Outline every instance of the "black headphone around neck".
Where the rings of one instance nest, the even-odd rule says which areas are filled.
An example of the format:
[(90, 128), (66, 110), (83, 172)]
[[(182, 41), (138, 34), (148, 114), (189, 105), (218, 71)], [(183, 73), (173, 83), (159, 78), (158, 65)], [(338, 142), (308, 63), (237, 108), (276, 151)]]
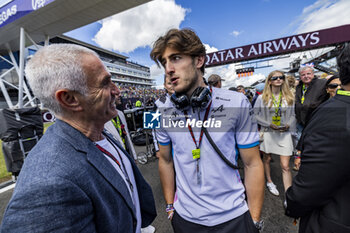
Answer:
[(189, 107), (198, 108), (202, 109), (207, 107), (211, 100), (211, 91), (206, 87), (197, 87), (189, 98), (184, 94), (179, 94), (179, 95), (175, 92), (171, 97), (170, 99), (174, 104), (177, 109), (182, 110), (187, 110)]

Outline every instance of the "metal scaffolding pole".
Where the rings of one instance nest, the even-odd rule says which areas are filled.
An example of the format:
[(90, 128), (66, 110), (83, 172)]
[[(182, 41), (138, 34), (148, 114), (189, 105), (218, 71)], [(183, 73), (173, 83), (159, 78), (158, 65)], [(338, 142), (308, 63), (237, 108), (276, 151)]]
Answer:
[(10, 69), (4, 73), (0, 76), (0, 87), (1, 89), (5, 99), (9, 107), (9, 108), (13, 108), (13, 103), (12, 105), (11, 99), (8, 93), (3, 81), (3, 77), (5, 76), (12, 71), (13, 67), (12, 69)]
[(46, 34), (45, 39), (44, 46), (48, 46), (49, 45), (49, 41), (50, 37), (47, 35)]
[(25, 42), (25, 32), (23, 27), (21, 27), (20, 30), (20, 44), (19, 65), (19, 84), (18, 103), (18, 107), (21, 108), (23, 107), (23, 92), (24, 74), (24, 60)]

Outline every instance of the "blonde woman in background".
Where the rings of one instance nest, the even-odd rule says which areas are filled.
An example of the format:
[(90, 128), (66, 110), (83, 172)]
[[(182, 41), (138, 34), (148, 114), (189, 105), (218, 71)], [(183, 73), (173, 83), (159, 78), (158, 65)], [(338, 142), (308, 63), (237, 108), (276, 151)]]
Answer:
[(295, 92), (295, 88), (297, 84), (297, 81), (293, 75), (288, 75), (287, 77), (286, 75), (286, 80), (288, 83), (290, 89), (294, 96)]
[(292, 177), (289, 165), (290, 158), (293, 152), (293, 145), (291, 132), (295, 127), (294, 96), (289, 87), (288, 82), (283, 72), (276, 70), (269, 74), (265, 82), (265, 87), (262, 95), (259, 96), (254, 107), (254, 112), (258, 123), (261, 127), (261, 132), (263, 132), (263, 140), (260, 146), (260, 149), (263, 153), (263, 160), (267, 182), (267, 187), (270, 192), (278, 197), (279, 193), (271, 178), (270, 167), (271, 154), (280, 155), (280, 163), (282, 170), (282, 176), (285, 192), (292, 182)]

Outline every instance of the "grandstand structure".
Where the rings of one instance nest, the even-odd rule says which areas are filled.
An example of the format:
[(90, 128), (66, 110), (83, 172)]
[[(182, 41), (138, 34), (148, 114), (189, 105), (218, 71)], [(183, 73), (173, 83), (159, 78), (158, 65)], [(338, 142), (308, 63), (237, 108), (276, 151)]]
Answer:
[[(112, 81), (121, 87), (125, 87), (132, 86), (137, 88), (141, 88), (148, 89), (155, 85), (154, 80), (150, 75), (150, 68), (146, 66), (127, 60), (129, 58), (122, 55), (87, 43), (65, 36), (58, 36), (49, 40), (50, 43), (70, 43), (80, 45), (88, 48), (94, 50), (98, 54), (112, 76)], [(35, 52), (35, 47), (31, 46), (28, 50), (28, 54), (31, 54)]]

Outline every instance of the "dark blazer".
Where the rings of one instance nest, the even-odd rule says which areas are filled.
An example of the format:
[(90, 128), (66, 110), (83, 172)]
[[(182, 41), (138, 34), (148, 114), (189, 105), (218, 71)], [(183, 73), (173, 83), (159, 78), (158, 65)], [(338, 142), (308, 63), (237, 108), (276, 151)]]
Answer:
[[(126, 185), (122, 178), (106, 158), (86, 136), (63, 121), (58, 120), (55, 124), (50, 126), (42, 138), (29, 154), (25, 161), (17, 182), (13, 195), (7, 208), (2, 223), (1, 232), (107, 232), (134, 233), (136, 228), (136, 218), (134, 206)], [(143, 227), (150, 225), (156, 215), (156, 211), (152, 191), (137, 168), (132, 158), (129, 158), (132, 165), (139, 195)], [(126, 153), (117, 141), (112, 139), (117, 146)]]
[(286, 215), (293, 217), (301, 217), (299, 231), (301, 233), (341, 233), (350, 232), (350, 123), (350, 97), (337, 95), (323, 104), (314, 112), (311, 119), (303, 132), (301, 139), (302, 150), (301, 165), (300, 169), (291, 186), (286, 193), (287, 204)]
[(322, 79), (319, 79), (315, 77), (311, 82), (305, 94), (305, 99), (303, 104), (301, 104), (302, 92), (302, 88), (303, 84), (300, 80), (299, 86), (298, 84), (296, 88), (295, 101), (295, 111), (297, 122), (302, 125), (305, 126), (306, 124), (309, 120), (313, 111), (322, 103), (328, 99), (329, 97), (326, 91), (326, 80)]

